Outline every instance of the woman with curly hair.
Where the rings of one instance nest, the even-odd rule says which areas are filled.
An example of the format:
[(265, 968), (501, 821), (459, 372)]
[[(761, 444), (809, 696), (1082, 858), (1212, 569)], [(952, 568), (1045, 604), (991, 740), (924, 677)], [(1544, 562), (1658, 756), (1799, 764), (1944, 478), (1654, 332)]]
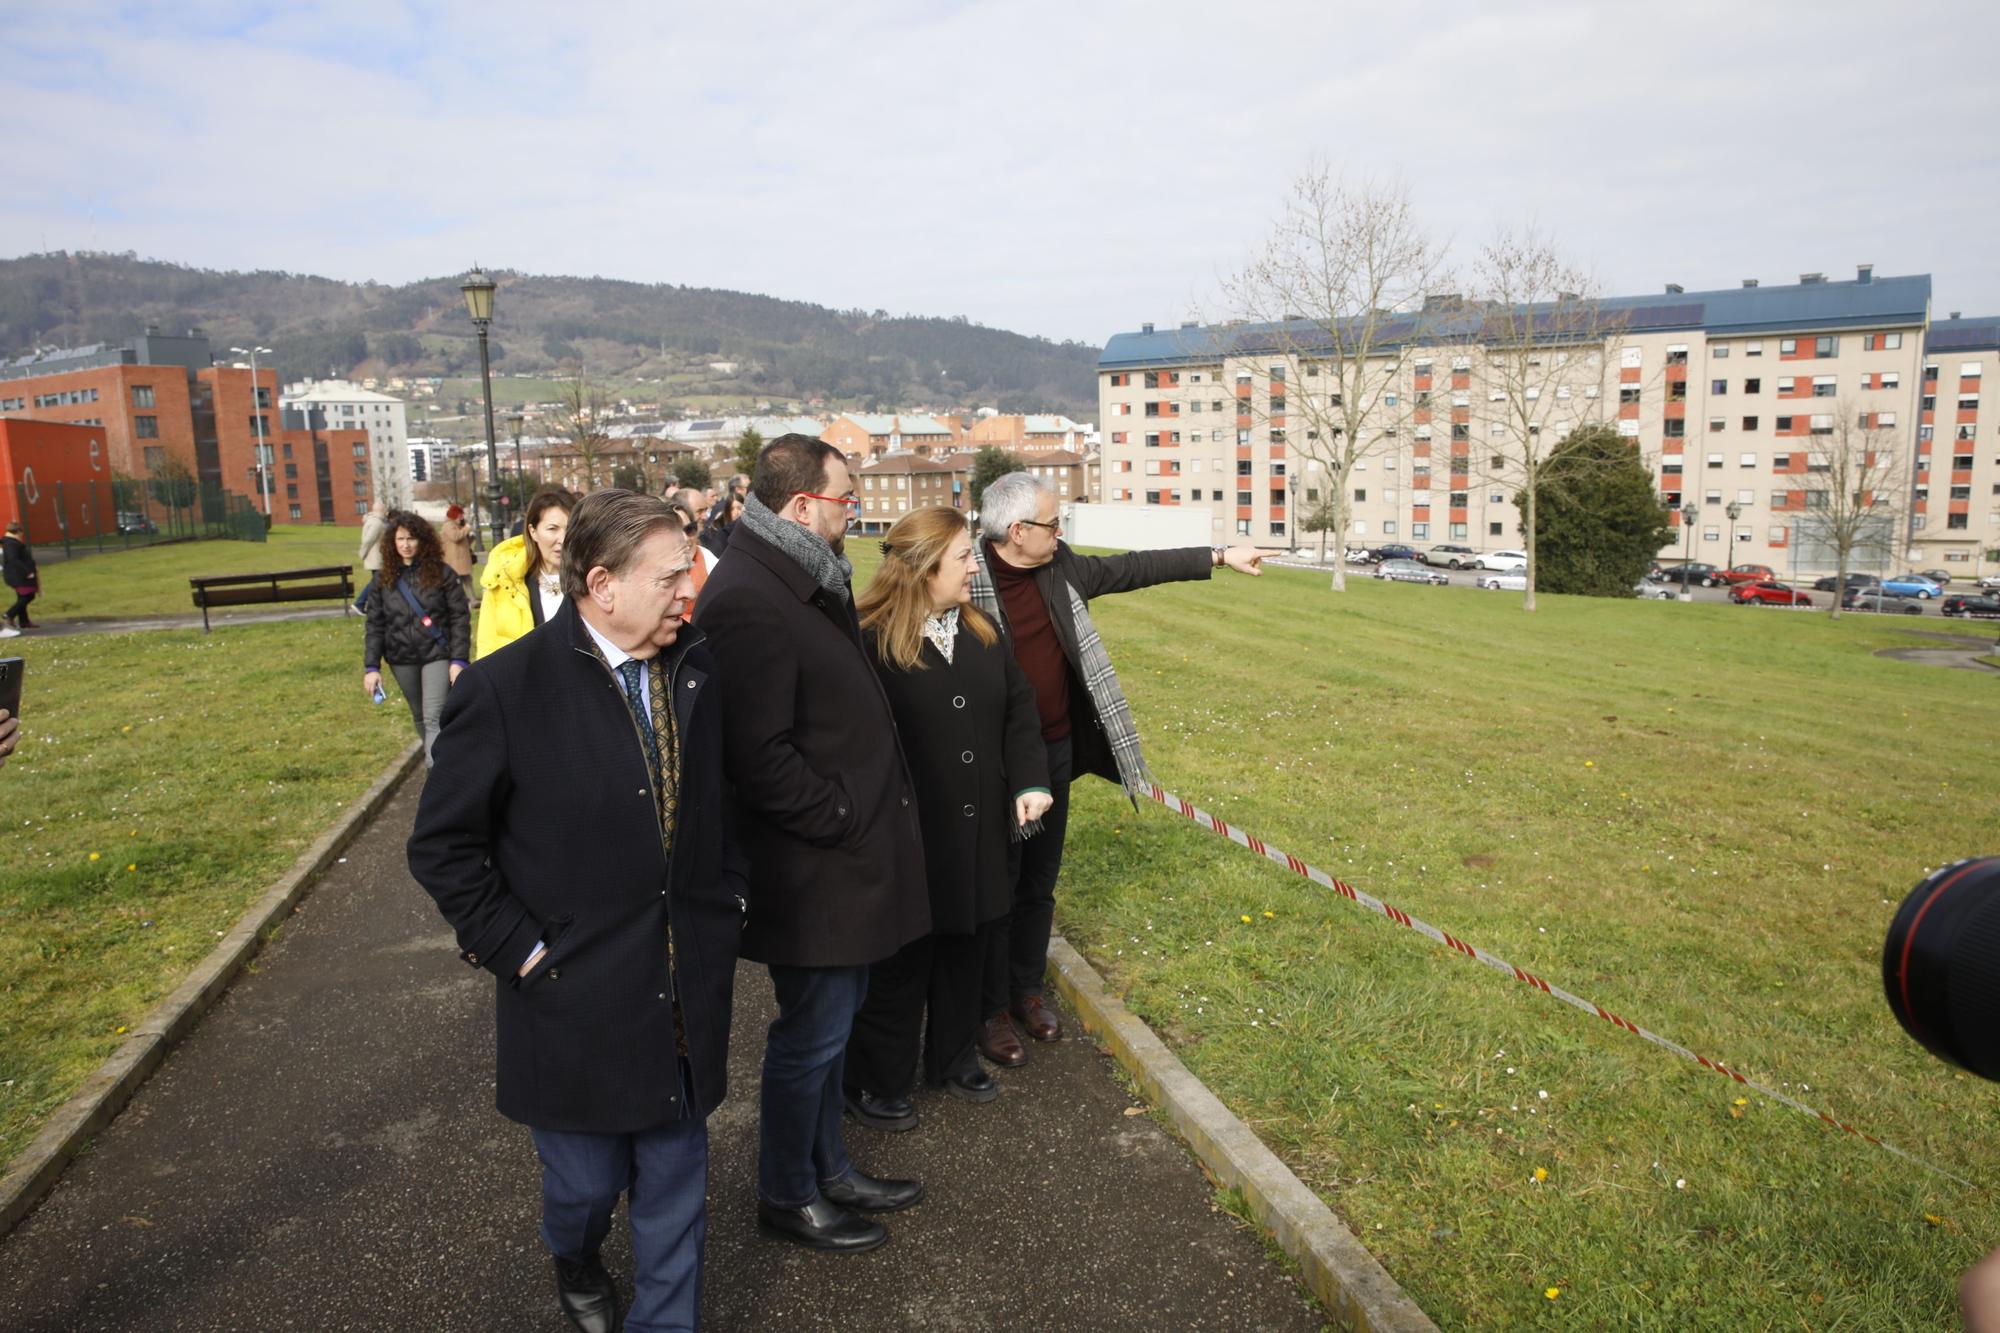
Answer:
[(364, 692), (373, 699), (380, 695), (381, 667), (386, 661), (403, 694), (424, 747), (427, 767), (439, 728), (445, 694), (470, 658), (470, 614), (463, 586), (445, 562), (440, 540), (429, 522), (414, 513), (398, 511), (386, 515), (382, 565), (366, 610), (367, 622), (364, 655)]

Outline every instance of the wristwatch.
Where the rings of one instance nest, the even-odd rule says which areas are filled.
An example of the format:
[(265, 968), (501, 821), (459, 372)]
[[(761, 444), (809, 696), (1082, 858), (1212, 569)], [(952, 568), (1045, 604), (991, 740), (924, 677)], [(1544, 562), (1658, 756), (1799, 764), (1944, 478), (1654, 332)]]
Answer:
[(1224, 565), (1224, 559), (1226, 548), (1220, 545), (1211, 547), (1212, 553), (1213, 567), (1219, 568)]

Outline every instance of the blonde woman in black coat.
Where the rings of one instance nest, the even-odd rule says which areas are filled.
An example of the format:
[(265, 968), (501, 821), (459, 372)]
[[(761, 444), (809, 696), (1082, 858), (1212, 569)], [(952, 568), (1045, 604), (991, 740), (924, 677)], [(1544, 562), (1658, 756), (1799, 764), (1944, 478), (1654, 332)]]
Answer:
[(982, 966), (991, 932), (1003, 925), (1011, 910), (1009, 841), (1032, 831), (1052, 800), (1033, 689), (991, 621), (969, 603), (974, 551), (964, 516), (949, 508), (931, 508), (905, 515), (886, 534), (882, 566), (856, 602), (864, 640), (885, 689), (918, 796), (933, 931), (870, 968), (867, 995), (854, 1026), (844, 1063), (849, 1111), (866, 1125), (892, 1130), (914, 1128), (917, 1116), (911, 1102), (921, 1029), (925, 1080), (975, 1102), (990, 1101), (999, 1090), (978, 1059)]

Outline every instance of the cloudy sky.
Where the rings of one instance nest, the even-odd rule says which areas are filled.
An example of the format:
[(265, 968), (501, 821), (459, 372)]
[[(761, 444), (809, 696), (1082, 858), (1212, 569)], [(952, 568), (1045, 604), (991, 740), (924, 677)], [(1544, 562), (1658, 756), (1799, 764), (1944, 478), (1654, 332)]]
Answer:
[(597, 3), (103, 3), (0, 0), (9, 50), (0, 77), (11, 167), (0, 195), (0, 256), (54, 249), (106, 249), (218, 268), (272, 268), (394, 283), (486, 266), (740, 289), (827, 304), (946, 316), (1083, 342), (1215, 307), (1214, 288), (1265, 235), (1292, 177), (1317, 155), (1347, 179), (1405, 179), (1428, 223), (1465, 258), (1501, 224), (1536, 221), (1609, 292), (1795, 281), (1800, 271), (1933, 273), (1936, 312), (2000, 313), (1994, 77), (2000, 6), (1739, 0), (1655, 6), (1602, 3), (1128, 3)]

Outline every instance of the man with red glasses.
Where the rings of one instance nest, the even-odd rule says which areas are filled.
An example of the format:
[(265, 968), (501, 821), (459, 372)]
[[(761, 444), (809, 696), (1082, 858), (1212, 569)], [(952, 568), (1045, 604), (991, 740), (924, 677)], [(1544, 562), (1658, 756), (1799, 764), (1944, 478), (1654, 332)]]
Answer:
[(930, 932), (929, 901), (914, 792), (886, 695), (862, 646), (843, 538), (855, 502), (846, 460), (832, 444), (792, 433), (764, 445), (728, 553), (703, 590), (695, 622), (706, 634), (733, 703), (725, 718), (725, 766), (743, 814), (751, 873), (742, 955), (768, 966), (780, 1012), (768, 1035), (761, 1085), (758, 1218), (765, 1231), (817, 1249), (860, 1251), (883, 1244), (887, 1230), (859, 1213), (895, 1211), (919, 1201), (917, 1181), (876, 1179), (855, 1170), (842, 1139), (844, 1051), (867, 986), (868, 967)]
[(1043, 980), (1068, 814), (1070, 781), (1077, 774), (1097, 774), (1136, 794), (1149, 781), (1129, 708), (1086, 609), (1091, 598), (1172, 581), (1207, 579), (1216, 567), (1259, 576), (1261, 555), (1254, 547), (1202, 547), (1131, 552), (1104, 558), (1078, 555), (1062, 542), (1057, 496), (1041, 479), (1023, 471), (998, 478), (981, 496), (979, 566), (972, 588), (973, 601), (1003, 626), (1014, 654), (1035, 689), (1055, 803), (1042, 820), (1043, 832), (1022, 844), (1010, 925), (996, 934), (995, 954), (986, 961), (986, 1021), (980, 1040), (981, 1055), (1001, 1066), (1019, 1066), (1028, 1058), (1015, 1023), (1040, 1042), (1061, 1036), (1059, 1019), (1043, 1000)]

